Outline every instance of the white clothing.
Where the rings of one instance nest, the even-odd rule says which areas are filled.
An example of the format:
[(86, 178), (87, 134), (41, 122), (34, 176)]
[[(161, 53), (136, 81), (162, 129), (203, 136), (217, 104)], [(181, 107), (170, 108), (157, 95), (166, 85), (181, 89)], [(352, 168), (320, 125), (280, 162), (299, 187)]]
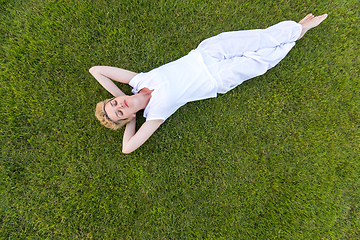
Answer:
[(160, 119), (164, 120), (176, 111), (180, 107), (188, 102), (198, 100), (209, 98), (216, 97), (217, 93), (218, 85), (217, 81), (212, 77), (205, 66), (201, 55), (198, 50), (192, 50), (189, 54), (175, 61), (171, 62), (145, 73), (140, 73), (130, 80), (129, 85), (133, 87), (132, 93), (136, 94), (143, 88), (153, 89), (152, 96), (144, 111), (144, 116), (148, 122), (148, 120), (153, 120)]
[(207, 39), (200, 43), (197, 49), (191, 51), (188, 55), (146, 73), (141, 73), (135, 76), (129, 83), (133, 88), (133, 93), (136, 94), (143, 88), (155, 89), (147, 106), (144, 111), (144, 117), (148, 120), (160, 119), (164, 120), (172, 114), (180, 107), (188, 102), (207, 98), (216, 97), (217, 93), (225, 93), (240, 84), (244, 81), (263, 74), (282, 60), (295, 44), (301, 33), (302, 26), (294, 21), (284, 21), (265, 29), (248, 30), (228, 32), (225, 32), (213, 37)]
[(263, 74), (269, 69), (273, 67), (283, 59), (295, 44), (295, 42), (300, 36), (302, 28), (301, 24), (291, 21), (284, 21), (265, 29), (248, 30), (229, 32), (225, 32), (213, 37), (207, 39), (200, 43), (197, 49), (201, 51), (206, 65), (209, 71), (212, 75), (219, 83), (218, 93), (225, 93), (242, 83), (244, 81)]

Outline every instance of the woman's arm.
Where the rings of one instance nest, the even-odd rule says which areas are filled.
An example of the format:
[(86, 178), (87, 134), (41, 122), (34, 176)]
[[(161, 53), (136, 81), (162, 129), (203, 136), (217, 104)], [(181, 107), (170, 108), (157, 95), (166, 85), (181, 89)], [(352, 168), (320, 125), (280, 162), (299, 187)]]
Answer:
[(124, 134), (123, 139), (123, 145), (122, 152), (125, 153), (130, 153), (135, 150), (143, 144), (157, 129), (161, 124), (164, 120), (150, 120), (145, 122), (135, 134), (135, 128), (136, 122), (135, 118), (128, 123), (127, 123)]
[[(115, 84), (112, 80), (128, 84), (133, 77), (138, 74), (124, 69), (114, 67), (102, 66), (94, 66), (88, 70), (104, 88), (116, 97), (116, 96), (120, 96), (125, 95)], [(135, 128), (136, 122), (135, 118), (126, 124), (126, 126), (123, 138), (123, 153), (129, 153), (135, 150), (143, 144), (156, 130), (161, 124), (164, 120), (153, 120), (147, 121), (141, 126), (139, 130), (135, 133)]]
[(89, 71), (100, 84), (109, 92), (114, 96), (120, 96), (125, 95), (115, 84), (112, 80), (128, 84), (133, 77), (137, 75), (137, 73), (127, 70), (119, 68), (106, 66), (95, 66), (91, 68), (90, 67)]

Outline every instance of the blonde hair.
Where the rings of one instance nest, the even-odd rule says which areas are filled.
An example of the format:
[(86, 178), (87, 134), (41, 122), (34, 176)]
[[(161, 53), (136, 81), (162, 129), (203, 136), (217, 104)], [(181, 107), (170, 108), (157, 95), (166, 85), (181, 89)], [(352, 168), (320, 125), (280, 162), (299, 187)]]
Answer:
[(105, 110), (105, 106), (108, 102), (112, 100), (113, 99), (106, 99), (106, 100), (99, 102), (96, 106), (95, 115), (100, 122), (100, 123), (106, 127), (111, 129), (116, 130), (120, 128), (130, 121), (131, 121), (132, 118), (121, 119), (115, 122), (110, 119), (107, 114)]

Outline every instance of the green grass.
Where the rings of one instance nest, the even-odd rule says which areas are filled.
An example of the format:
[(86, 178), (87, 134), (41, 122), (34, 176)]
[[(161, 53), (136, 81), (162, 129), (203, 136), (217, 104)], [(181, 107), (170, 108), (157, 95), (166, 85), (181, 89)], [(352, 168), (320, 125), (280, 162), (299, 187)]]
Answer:
[[(360, 57), (360, 8), (358, 0), (314, 0), (225, 1), (196, 0), (192, 1), (162, 0), (30, 1), (0, 0), (0, 69), (1, 85), (0, 92), (1, 196), (0, 200), (1, 222), (0, 239), (358, 239), (360, 232)], [(286, 19), (299, 20), (309, 12), (316, 14), (329, 13), (328, 19), (320, 26), (306, 35), (280, 64), (264, 75), (246, 82), (227, 94), (216, 98), (187, 104), (170, 117), (146, 143), (132, 154), (121, 154), (122, 130), (115, 132), (101, 126), (93, 115), (96, 102), (110, 96), (87, 71), (92, 65), (111, 65), (139, 72), (144, 72), (185, 55), (203, 39), (227, 30), (262, 28)], [(120, 85), (123, 90), (130, 94), (130, 87)], [(138, 124), (143, 122), (139, 113)]]

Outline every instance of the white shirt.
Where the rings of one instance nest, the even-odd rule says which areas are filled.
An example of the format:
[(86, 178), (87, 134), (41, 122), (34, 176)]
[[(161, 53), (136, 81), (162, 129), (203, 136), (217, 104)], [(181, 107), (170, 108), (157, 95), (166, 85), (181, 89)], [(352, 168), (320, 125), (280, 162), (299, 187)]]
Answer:
[(132, 93), (137, 94), (142, 88), (146, 88), (153, 90), (151, 99), (150, 100), (144, 111), (144, 116), (148, 122), (148, 120), (165, 120), (179, 108), (188, 102), (215, 97), (217, 96), (218, 84), (205, 66), (201, 53), (197, 49), (193, 50), (187, 55), (179, 59), (161, 66), (146, 73), (140, 73), (130, 80), (129, 85), (133, 87)]

